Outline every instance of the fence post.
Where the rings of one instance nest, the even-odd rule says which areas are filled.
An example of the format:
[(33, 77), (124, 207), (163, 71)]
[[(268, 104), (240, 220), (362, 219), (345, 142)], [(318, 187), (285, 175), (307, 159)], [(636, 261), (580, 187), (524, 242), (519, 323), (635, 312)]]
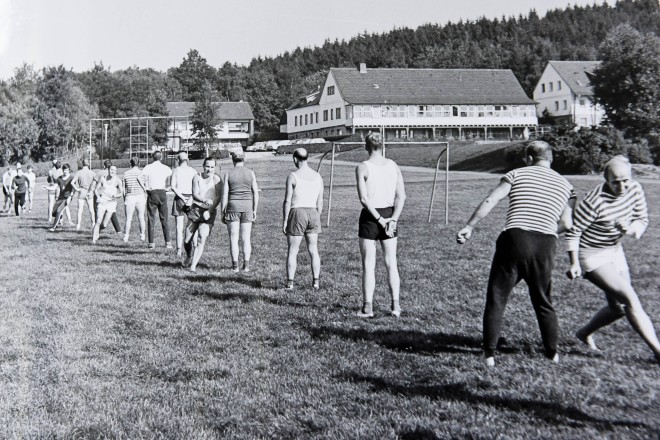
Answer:
[(327, 227), (330, 228), (330, 219), (332, 204), (333, 181), (334, 174), (335, 154), (335, 142), (333, 142), (332, 145), (331, 171), (330, 181), (329, 194), (328, 202)]

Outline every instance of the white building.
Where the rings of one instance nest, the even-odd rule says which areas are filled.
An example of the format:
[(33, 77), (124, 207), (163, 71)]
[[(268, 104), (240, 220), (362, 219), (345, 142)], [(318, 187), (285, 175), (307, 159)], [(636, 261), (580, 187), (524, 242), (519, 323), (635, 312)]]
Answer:
[(534, 100), (538, 102), (537, 110), (539, 117), (546, 110), (558, 124), (574, 124), (580, 127), (587, 127), (600, 125), (605, 115), (604, 111), (600, 105), (596, 104), (592, 86), (589, 77), (599, 65), (601, 61), (549, 61), (533, 93)]
[[(217, 133), (218, 143), (240, 143), (243, 147), (247, 147), (248, 142), (254, 131), (254, 117), (250, 105), (246, 102), (219, 102), (218, 115), (221, 122), (217, 127)], [(195, 102), (167, 102), (166, 107), (171, 117), (168, 126), (168, 148), (175, 151), (179, 150), (187, 143), (193, 142), (196, 137), (192, 130), (192, 116)]]
[(387, 140), (406, 139), (505, 139), (520, 138), (537, 125), (535, 102), (527, 96), (511, 70), (487, 69), (368, 69), (362, 63), (359, 68), (332, 68), (322, 89), (303, 97), (286, 111), (286, 120), (282, 121), (281, 132), (287, 134), (289, 139), (312, 137), (332, 137), (384, 129)]

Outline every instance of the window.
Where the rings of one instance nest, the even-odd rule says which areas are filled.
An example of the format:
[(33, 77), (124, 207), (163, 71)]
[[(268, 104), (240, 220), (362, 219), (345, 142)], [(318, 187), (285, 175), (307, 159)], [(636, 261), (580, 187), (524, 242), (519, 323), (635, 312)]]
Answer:
[(294, 126), (298, 126), (298, 116), (295, 116), (294, 122)]
[(352, 119), (353, 117), (353, 111), (352, 106), (347, 106), (349, 105), (345, 106), (346, 118), (348, 119)]
[(563, 109), (566, 110), (568, 109), (567, 100), (563, 100)]
[(557, 101), (554, 102), (555, 107), (555, 111), (558, 111), (559, 109), (559, 102)]
[(334, 95), (335, 91), (335, 87), (333, 86), (328, 86), (327, 89), (327, 95)]
[(244, 133), (248, 132), (248, 123), (246, 122), (228, 122), (228, 131), (231, 133)]
[(545, 93), (546, 91), (546, 87), (544, 83), (542, 84), (541, 85), (542, 93)]
[(557, 81), (557, 90), (562, 90), (562, 86), (561, 81)]
[(552, 92), (553, 90), (553, 84), (551, 81), (549, 84), (549, 91)]
[(335, 118), (337, 119), (341, 119), (341, 108), (336, 108), (336, 113)]
[(308, 123), (308, 116), (309, 115), (305, 114), (305, 125), (309, 124)]
[(586, 99), (582, 98), (580, 98), (579, 103), (579, 105), (583, 107), (586, 106)]
[(318, 123), (319, 121), (319, 114), (317, 111), (315, 114), (315, 122)]
[(330, 114), (330, 120), (333, 120), (334, 118), (334, 113), (332, 109), (331, 108), (329, 112)]
[(323, 121), (328, 121), (328, 110), (324, 110), (323, 113)]
[(457, 115), (458, 117), (459, 108), (457, 106), (453, 106), (452, 109), (452, 115), (456, 117)]
[(311, 112), (309, 116), (310, 120), (310, 124), (313, 124), (314, 122), (314, 114), (312, 113)]

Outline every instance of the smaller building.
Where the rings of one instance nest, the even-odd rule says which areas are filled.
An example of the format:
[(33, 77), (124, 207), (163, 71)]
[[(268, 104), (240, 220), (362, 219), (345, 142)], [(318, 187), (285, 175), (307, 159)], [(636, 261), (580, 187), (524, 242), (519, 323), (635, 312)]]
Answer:
[(601, 61), (549, 61), (540, 78), (533, 93), (534, 100), (538, 102), (537, 113), (540, 118), (546, 110), (556, 123), (567, 125), (576, 125), (580, 127), (587, 127), (600, 125), (606, 115), (601, 106), (596, 103), (592, 85), (590, 79), (594, 71), (599, 65)]
[[(254, 117), (249, 102), (218, 102), (218, 116), (221, 122), (217, 127), (218, 144), (233, 144), (240, 143), (243, 147), (247, 147), (250, 138), (254, 132)], [(191, 144), (197, 138), (193, 131), (192, 116), (195, 102), (169, 102), (165, 104), (171, 118), (168, 124), (168, 148), (174, 151), (185, 149), (186, 144)]]

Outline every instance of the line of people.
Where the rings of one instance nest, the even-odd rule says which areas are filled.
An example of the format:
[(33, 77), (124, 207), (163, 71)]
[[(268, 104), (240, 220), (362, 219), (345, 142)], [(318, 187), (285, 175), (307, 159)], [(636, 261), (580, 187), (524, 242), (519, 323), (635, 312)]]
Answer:
[(26, 172), (23, 172), (21, 163), (17, 163), (15, 167), (8, 167), (2, 177), (3, 193), (4, 197), (3, 212), (10, 213), (13, 206), (15, 216), (19, 216), (26, 211), (31, 212), (33, 204), (33, 196), (36, 183), (36, 174), (32, 171), (32, 165), (26, 165)]

